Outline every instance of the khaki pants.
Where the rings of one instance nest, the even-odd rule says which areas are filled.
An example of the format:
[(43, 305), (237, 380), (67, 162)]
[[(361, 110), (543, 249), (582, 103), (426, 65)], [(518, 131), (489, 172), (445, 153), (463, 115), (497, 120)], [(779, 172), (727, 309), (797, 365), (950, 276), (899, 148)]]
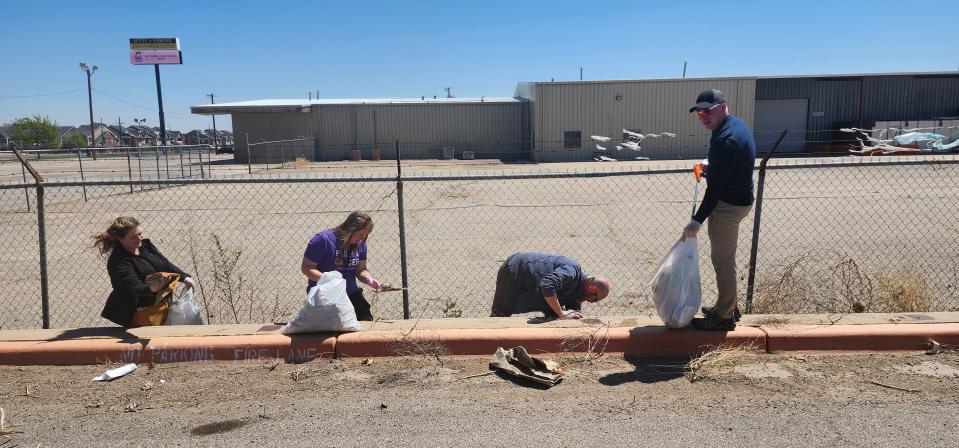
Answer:
[(737, 304), (737, 298), (736, 254), (739, 232), (739, 224), (750, 212), (753, 206), (739, 206), (720, 201), (716, 207), (707, 219), (707, 230), (711, 247), (711, 259), (715, 271), (718, 293), (716, 307), (719, 317), (726, 319), (732, 318)]

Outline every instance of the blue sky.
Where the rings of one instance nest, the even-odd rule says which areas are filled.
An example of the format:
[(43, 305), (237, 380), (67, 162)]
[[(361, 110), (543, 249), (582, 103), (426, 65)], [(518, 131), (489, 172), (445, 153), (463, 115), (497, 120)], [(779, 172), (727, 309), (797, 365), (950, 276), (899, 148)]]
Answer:
[[(448, 85), (456, 96), (512, 96), (517, 81), (577, 80), (582, 66), (586, 80), (680, 77), (686, 59), (689, 77), (756, 75), (959, 70), (959, 35), (956, 31), (958, 1), (658, 1), (484, 1), (480, 2), (324, 1), (191, 1), (133, 2), (126, 1), (66, 2), (0, 0), (0, 42), (4, 51), (0, 80), (0, 123), (35, 114), (47, 116), (63, 126), (88, 122), (85, 76), (77, 64), (82, 60), (101, 67), (94, 77), (94, 117), (99, 121), (132, 123), (133, 118), (146, 118), (149, 125), (159, 125), (153, 67), (130, 65), (128, 53), (129, 37), (180, 37), (185, 64), (160, 67), (167, 128), (185, 130), (209, 127), (209, 117), (190, 115), (188, 106), (208, 102), (207, 93), (215, 93), (217, 102), (273, 98), (302, 98), (318, 90), (321, 98), (362, 98), (443, 96)], [(230, 128), (228, 117), (220, 118), (217, 127)]]

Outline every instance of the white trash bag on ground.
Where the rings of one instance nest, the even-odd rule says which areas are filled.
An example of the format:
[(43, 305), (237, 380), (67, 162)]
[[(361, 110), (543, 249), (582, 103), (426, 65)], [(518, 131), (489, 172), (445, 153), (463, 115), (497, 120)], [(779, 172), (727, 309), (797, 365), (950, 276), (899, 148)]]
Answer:
[(682, 328), (688, 326), (701, 305), (702, 300), (697, 241), (696, 237), (679, 241), (674, 245), (663, 261), (658, 271), (650, 283), (653, 293), (653, 298), (658, 314), (666, 325), (671, 328)]
[(193, 292), (193, 288), (183, 288), (178, 298), (174, 299), (171, 297), (167, 316), (164, 325), (202, 325), (203, 323), (198, 302), (196, 300)]
[(308, 293), (296, 316), (280, 331), (284, 334), (290, 334), (329, 331), (346, 332), (363, 330), (362, 326), (358, 321), (353, 307), (346, 292), (346, 283), (339, 271), (323, 272), (321, 279)]

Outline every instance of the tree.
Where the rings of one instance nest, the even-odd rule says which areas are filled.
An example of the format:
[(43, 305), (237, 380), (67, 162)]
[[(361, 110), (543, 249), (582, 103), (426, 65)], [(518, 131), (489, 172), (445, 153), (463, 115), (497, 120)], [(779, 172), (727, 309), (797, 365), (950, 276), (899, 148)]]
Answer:
[(35, 146), (39, 148), (59, 149), (62, 144), (56, 125), (49, 120), (49, 118), (36, 115), (32, 118), (22, 118), (14, 121), (10, 127), (11, 136), (16, 142), (22, 146), (27, 147)]
[(79, 134), (72, 134), (67, 140), (64, 144), (64, 146), (71, 149), (82, 148), (87, 147), (87, 138)]

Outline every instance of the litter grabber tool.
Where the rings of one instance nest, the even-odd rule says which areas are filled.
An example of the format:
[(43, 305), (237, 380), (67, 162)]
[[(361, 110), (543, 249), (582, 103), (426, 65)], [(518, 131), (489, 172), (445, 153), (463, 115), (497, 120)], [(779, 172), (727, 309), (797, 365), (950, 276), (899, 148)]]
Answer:
[(705, 168), (708, 164), (708, 159), (698, 163), (693, 166), (693, 171), (696, 183), (695, 182), (694, 190), (692, 198), (692, 205), (691, 216), (695, 216), (698, 193), (699, 187), (703, 173)]

